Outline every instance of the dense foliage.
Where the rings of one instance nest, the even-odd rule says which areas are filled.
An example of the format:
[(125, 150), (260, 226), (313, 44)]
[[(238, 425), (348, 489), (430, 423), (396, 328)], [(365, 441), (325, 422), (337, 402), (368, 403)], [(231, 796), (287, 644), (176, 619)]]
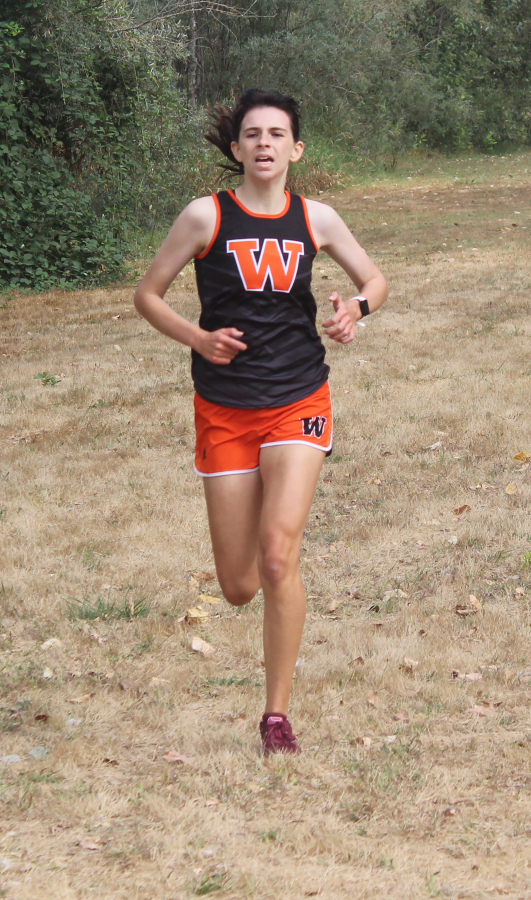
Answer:
[(531, 136), (531, 0), (255, 0), (243, 8), (232, 0), (3, 0), (0, 27), (0, 195), (2, 202), (2, 239), (0, 243), (0, 284), (33, 287), (112, 277), (121, 269), (124, 237), (133, 227), (152, 228), (169, 220), (178, 205), (212, 182), (211, 152), (200, 141), (207, 104), (229, 100), (243, 88), (252, 85), (279, 87), (301, 98), (313, 146), (334, 148), (340, 155), (394, 163), (401, 152), (421, 145), (445, 151), (529, 143)]

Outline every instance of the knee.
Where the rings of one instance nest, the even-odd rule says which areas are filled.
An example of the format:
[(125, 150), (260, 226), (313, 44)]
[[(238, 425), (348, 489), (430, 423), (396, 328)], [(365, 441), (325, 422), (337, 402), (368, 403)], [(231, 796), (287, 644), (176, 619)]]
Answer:
[(245, 584), (232, 583), (225, 583), (220, 579), (223, 595), (229, 604), (236, 607), (244, 606), (250, 602), (254, 597), (259, 586), (253, 586)]
[(228, 603), (235, 607), (239, 607), (248, 604), (253, 599), (255, 592), (240, 590), (233, 588), (223, 591), (224, 596)]
[(272, 585), (279, 585), (288, 577), (292, 574), (292, 570), (297, 568), (298, 560), (290, 541), (278, 538), (270, 541), (265, 541), (261, 548), (260, 559), (260, 569), (261, 579)]

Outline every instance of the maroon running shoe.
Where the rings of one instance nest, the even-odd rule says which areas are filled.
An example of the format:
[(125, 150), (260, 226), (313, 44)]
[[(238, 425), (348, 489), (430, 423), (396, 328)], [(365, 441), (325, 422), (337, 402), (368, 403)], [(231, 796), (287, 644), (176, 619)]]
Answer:
[(262, 718), (260, 725), (260, 731), (262, 739), (262, 745), (264, 757), (277, 752), (285, 753), (300, 753), (300, 749), (298, 746), (289, 721), (286, 715), (266, 713)]

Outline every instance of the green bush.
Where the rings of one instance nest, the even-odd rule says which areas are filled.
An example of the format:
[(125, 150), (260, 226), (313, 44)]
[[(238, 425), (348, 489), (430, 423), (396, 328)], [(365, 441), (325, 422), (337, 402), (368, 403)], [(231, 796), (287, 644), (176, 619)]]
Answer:
[(43, 13), (43, 4), (37, 0), (17, 7), (19, 21), (0, 22), (2, 52), (0, 68), (0, 210), (2, 218), (0, 252), (0, 287), (42, 288), (57, 285), (69, 286), (83, 280), (99, 280), (116, 274), (122, 269), (122, 255), (115, 231), (103, 215), (95, 210), (92, 198), (66, 161), (75, 149), (60, 139), (60, 123), (57, 109), (72, 119), (73, 110), (59, 93), (56, 76), (56, 59), (38, 32), (38, 14)]

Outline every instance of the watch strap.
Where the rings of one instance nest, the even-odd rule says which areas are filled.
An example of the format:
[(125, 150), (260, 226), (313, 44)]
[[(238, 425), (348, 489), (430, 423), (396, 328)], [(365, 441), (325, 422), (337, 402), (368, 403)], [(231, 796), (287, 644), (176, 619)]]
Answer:
[(362, 318), (368, 316), (370, 312), (369, 306), (367, 298), (362, 295), (357, 295), (351, 299), (358, 300), (362, 316)]

